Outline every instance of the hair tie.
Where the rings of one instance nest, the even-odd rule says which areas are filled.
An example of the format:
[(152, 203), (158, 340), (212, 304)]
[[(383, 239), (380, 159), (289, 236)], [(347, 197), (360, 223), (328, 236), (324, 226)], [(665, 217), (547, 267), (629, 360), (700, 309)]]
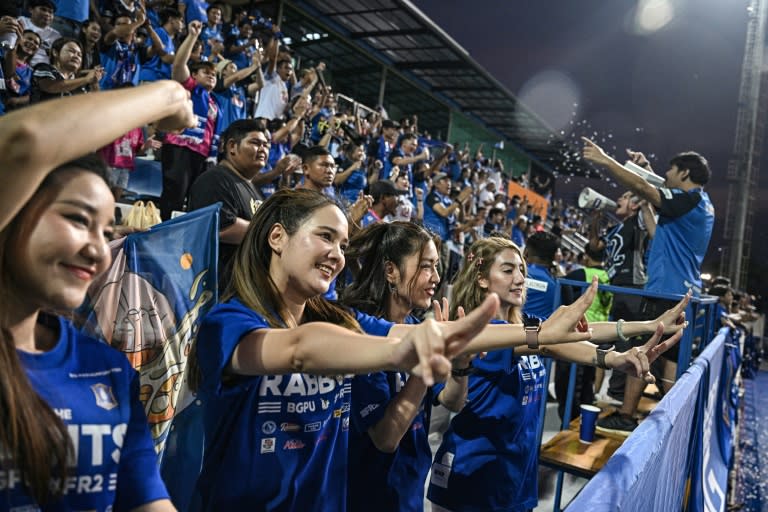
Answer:
[(483, 263), (483, 258), (481, 257), (482, 258), (478, 258), (476, 264), (477, 267), (481, 267)]
[(475, 256), (473, 252), (470, 252), (467, 256), (466, 258), (468, 262), (472, 262), (474, 260)]

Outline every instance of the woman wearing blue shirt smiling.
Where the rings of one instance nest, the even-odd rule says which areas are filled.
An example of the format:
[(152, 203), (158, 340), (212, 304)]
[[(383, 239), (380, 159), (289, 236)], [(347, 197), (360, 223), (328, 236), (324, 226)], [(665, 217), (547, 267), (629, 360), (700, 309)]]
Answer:
[[(403, 372), (377, 372), (356, 376), (352, 383), (351, 431), (348, 480), (349, 482), (349, 511), (422, 511), (424, 483), (432, 459), (428, 440), (431, 394), (422, 379)], [(421, 321), (413, 315), (413, 309), (422, 310), (429, 308), (440, 280), (438, 270), (439, 254), (431, 234), (418, 225), (409, 222), (376, 223), (354, 237), (347, 252), (355, 279), (342, 293), (341, 304), (382, 320), (386, 324), (417, 324)], [(466, 389), (466, 377), (451, 377), (437, 400), (455, 412), (463, 405)], [(461, 366), (467, 366), (467, 355), (452, 362)], [(436, 318), (442, 316), (437, 305)]]
[[(301, 190), (280, 190), (259, 206), (235, 258), (230, 285), (219, 304), (204, 318), (197, 339), (197, 357), (202, 375), (200, 394), (205, 400), (206, 448), (202, 471), (197, 484), (203, 510), (247, 510), (344, 511), (346, 506), (347, 439), (352, 372), (366, 373), (381, 370), (406, 370), (421, 376), (427, 386), (433, 384), (433, 374), (444, 376), (451, 370), (447, 357), (458, 351), (482, 328), (497, 305), (492, 297), (483, 311), (451, 324), (425, 323), (398, 339), (403, 330), (362, 314), (355, 315), (321, 297), (344, 266), (349, 224), (345, 215), (335, 202), (317, 191)], [(358, 332), (395, 337), (386, 340)]]
[[(434, 458), (428, 493), (434, 511), (527, 511), (536, 507), (538, 452), (536, 437), (539, 420), (540, 402), (546, 395), (547, 375), (538, 354), (550, 355), (564, 360), (616, 369), (653, 381), (648, 364), (679, 340), (684, 326), (684, 309), (690, 297), (686, 298), (653, 322), (622, 322), (623, 334), (629, 336), (654, 333), (645, 345), (622, 353), (598, 351), (596, 345), (586, 342), (491, 351), (482, 359), (473, 360), (469, 379), (467, 404), (453, 419)], [(528, 271), (520, 249), (507, 238), (490, 237), (475, 242), (470, 249), (453, 285), (453, 309), (462, 304), (469, 312), (490, 294), (498, 294), (500, 303), (493, 323), (524, 323), (529, 326), (535, 319), (521, 313), (526, 295), (525, 280)], [(618, 330), (615, 322), (597, 322), (590, 325), (593, 342), (615, 340)], [(674, 334), (666, 341), (658, 343), (664, 332)]]
[(4, 417), (0, 425), (0, 444), (3, 448), (3, 489), (0, 493), (0, 510), (130, 510), (136, 512), (169, 512), (174, 510), (159, 475), (154, 448), (139, 395), (139, 378), (123, 354), (81, 334), (62, 313), (70, 314), (82, 302), (92, 281), (108, 268), (111, 257), (107, 242), (114, 231), (114, 202), (105, 178), (106, 170), (98, 157), (81, 158), (87, 151), (108, 143), (133, 128), (155, 121), (165, 129), (181, 129), (195, 122), (187, 94), (178, 83), (163, 81), (141, 87), (47, 102), (4, 117), (0, 123), (0, 170), (4, 185), (0, 193), (0, 290), (0, 408)]
[[(431, 391), (418, 377), (409, 376), (403, 372), (378, 372), (354, 377), (352, 389), (352, 435), (350, 439), (349, 501), (350, 510), (423, 511), (424, 482), (431, 460), (428, 438)], [(380, 323), (392, 326), (392, 322), (413, 325), (420, 321), (412, 314), (415, 309), (423, 310), (429, 307), (440, 280), (437, 267), (439, 257), (433, 236), (423, 228), (409, 222), (378, 223), (364, 230), (353, 238), (347, 253), (355, 279), (342, 293), (342, 303), (379, 319)], [(436, 401), (455, 412), (463, 406), (467, 391), (467, 370), (471, 352), (525, 344), (521, 325), (494, 325), (487, 327), (470, 342), (461, 355), (453, 360), (455, 372), (436, 396)], [(572, 307), (561, 308), (543, 328), (544, 337), (562, 342), (575, 341), (574, 335), (586, 339), (590, 334), (568, 332), (591, 302), (594, 292), (593, 288)], [(442, 307), (434, 301), (435, 319), (442, 319), (448, 308), (446, 299)], [(554, 327), (561, 330), (559, 335), (546, 334)]]

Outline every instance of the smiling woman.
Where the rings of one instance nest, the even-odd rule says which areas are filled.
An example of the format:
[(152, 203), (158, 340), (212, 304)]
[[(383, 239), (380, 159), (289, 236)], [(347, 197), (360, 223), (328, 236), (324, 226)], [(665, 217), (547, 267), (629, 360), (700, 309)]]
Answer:
[[(90, 148), (102, 146), (134, 127), (155, 121), (171, 130), (188, 126), (194, 119), (182, 87), (167, 81), (129, 90), (50, 101), (7, 116), (0, 121), (0, 172), (4, 185), (0, 192), (0, 406), (3, 413), (0, 436), (7, 479), (0, 500), (9, 509), (21, 509), (104, 510), (112, 508), (146, 512), (173, 511), (157, 469), (155, 453), (138, 393), (138, 376), (122, 354), (76, 330), (70, 321), (53, 313), (69, 314), (83, 301), (89, 283), (109, 266), (111, 256), (107, 243), (113, 232), (114, 201), (104, 178), (105, 166), (96, 156), (81, 157)], [(70, 137), (74, 126), (81, 132), (79, 137)]]
[(206, 447), (202, 471), (197, 486), (205, 510), (346, 510), (347, 438), (350, 425), (351, 373), (365, 373), (381, 370), (403, 370), (419, 375), (427, 386), (450, 371), (448, 357), (460, 350), (484, 325), (496, 305), (494, 297), (474, 315), (447, 326), (428, 321), (401, 338), (387, 338), (393, 325), (360, 312), (352, 312), (322, 297), (344, 266), (349, 224), (338, 204), (316, 190), (279, 190), (258, 208), (234, 260), (231, 280), (222, 300), (203, 320), (196, 344), (202, 379), (200, 394), (205, 405)]

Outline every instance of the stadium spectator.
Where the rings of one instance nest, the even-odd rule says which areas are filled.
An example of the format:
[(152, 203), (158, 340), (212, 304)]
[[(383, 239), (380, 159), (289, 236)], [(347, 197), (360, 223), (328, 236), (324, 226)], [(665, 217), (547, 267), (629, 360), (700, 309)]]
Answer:
[[(710, 179), (710, 170), (706, 159), (698, 153), (690, 152), (680, 153), (671, 159), (663, 187), (654, 187), (638, 175), (626, 169), (590, 140), (585, 138), (584, 158), (605, 167), (621, 185), (626, 187), (654, 206), (658, 212), (659, 217), (648, 259), (648, 280), (644, 289), (651, 293), (683, 294), (690, 290), (698, 297), (702, 287), (700, 270), (714, 226), (714, 208), (703, 188)], [(678, 351), (676, 347), (664, 356), (664, 383), (673, 382), (676, 374)], [(671, 301), (663, 299), (646, 299), (642, 308), (648, 319), (669, 307)], [(629, 151), (630, 156), (636, 163), (652, 172), (648, 161), (642, 153)]]
[(102, 33), (101, 25), (94, 19), (85, 21), (80, 32), (79, 39), (83, 52), (83, 60), (82, 67), (85, 69), (91, 69), (97, 66), (101, 65), (100, 44)]
[(104, 69), (98, 66), (82, 74), (80, 70), (82, 59), (82, 48), (77, 40), (69, 38), (60, 38), (51, 46), (51, 64), (41, 63), (35, 66), (32, 76), (32, 91), (31, 102), (37, 102), (49, 99), (73, 95), (99, 89), (99, 82), (104, 75)]
[(526, 241), (528, 229), (528, 218), (524, 215), (520, 215), (515, 218), (514, 224), (512, 228), (511, 237), (512, 241), (519, 247), (524, 248), (526, 244)]
[(100, 153), (108, 168), (107, 182), (114, 198), (116, 202), (120, 200), (124, 192), (128, 186), (130, 175), (135, 169), (135, 160), (137, 155), (144, 152), (145, 148), (145, 141), (143, 133), (143, 127), (136, 127), (101, 149)]
[(100, 61), (105, 70), (104, 75), (100, 83), (100, 88), (106, 90), (120, 87), (126, 84), (138, 85), (140, 73), (139, 51), (136, 41), (136, 32), (146, 21), (146, 12), (138, 7), (135, 22), (127, 13), (114, 17), (114, 27), (105, 34), (101, 42), (101, 52)]
[(450, 196), (451, 180), (447, 174), (440, 172), (433, 179), (433, 190), (426, 196), (424, 210), (424, 226), (431, 230), (444, 241), (450, 240), (457, 222), (457, 213), (469, 199), (472, 193), (472, 188), (464, 188), (454, 201)]
[(206, 11), (206, 19), (199, 36), (204, 47), (203, 54), (211, 60), (215, 62), (213, 56), (217, 53), (214, 48), (223, 44), (224, 40), (221, 30), (222, 14), (222, 7), (218, 4), (214, 3), (209, 6)]
[(255, 54), (261, 54), (260, 44), (258, 39), (253, 38), (253, 28), (249, 19), (246, 17), (239, 22), (237, 33), (225, 36), (223, 56), (236, 64), (239, 70), (248, 67), (251, 63)]
[[(3, 245), (2, 266), (3, 295), (2, 342), (2, 409), (6, 411), (0, 429), (6, 470), (19, 478), (5, 487), (3, 499), (6, 508), (22, 509), (95, 510), (117, 509), (168, 512), (174, 510), (159, 474), (155, 452), (139, 396), (138, 376), (123, 355), (79, 332), (68, 318), (83, 301), (89, 284), (110, 265), (110, 252), (107, 242), (113, 233), (114, 201), (98, 170), (99, 160), (79, 158), (93, 148), (102, 146), (130, 129), (163, 118), (165, 129), (178, 129), (193, 122), (184, 91), (176, 84), (165, 82), (142, 88), (68, 98), (39, 104), (7, 116), (0, 121), (0, 170), (3, 176), (0, 222)], [(94, 445), (85, 427), (94, 425), (120, 436), (105, 435)], [(98, 488), (65, 485), (71, 481), (111, 482)], [(76, 119), (83, 133), (72, 137), (72, 119)]]
[(527, 292), (524, 313), (543, 318), (547, 318), (554, 311), (557, 289), (557, 284), (552, 272), (552, 267), (554, 263), (555, 255), (559, 248), (559, 240), (552, 234), (547, 232), (533, 233), (527, 240), (524, 253), (527, 264), (526, 288)]
[(367, 185), (367, 175), (365, 161), (365, 144), (350, 142), (344, 148), (343, 158), (339, 164), (339, 170), (334, 179), (334, 185), (338, 188), (341, 199), (347, 203), (350, 204), (357, 200), (359, 193), (365, 189)]
[(62, 36), (66, 37), (79, 38), (81, 33), (83, 23), (89, 19), (90, 5), (89, 0), (70, 0), (68, 1), (61, 1), (57, 2), (54, 19), (51, 26), (58, 31)]
[(141, 66), (140, 75), (140, 81), (152, 81), (171, 78), (171, 68), (175, 58), (176, 48), (174, 40), (183, 29), (183, 15), (176, 9), (163, 9), (159, 14), (160, 27), (155, 30), (149, 25), (145, 25), (150, 38), (147, 42), (146, 55), (148, 61)]
[[(221, 136), (221, 158), (218, 164), (200, 175), (190, 188), (189, 210), (195, 210), (218, 202), (222, 203), (219, 226), (219, 289), (222, 294), (230, 278), (232, 261), (259, 204), (263, 198), (254, 183), (254, 178), (260, 175), (261, 171), (267, 164), (270, 145), (268, 132), (262, 120), (238, 120), (229, 125)], [(295, 154), (286, 157), (275, 166), (274, 174), (279, 175), (291, 173), (300, 165), (300, 160)]]
[(23, 30), (31, 30), (37, 33), (41, 37), (41, 42), (35, 54), (30, 61), (30, 65), (33, 67), (40, 63), (50, 63), (50, 53), (53, 43), (63, 35), (51, 26), (56, 8), (56, 4), (51, 0), (31, 0), (28, 4), (30, 17), (20, 16), (17, 21), (20, 27), (0, 35), (0, 41), (7, 43), (8, 47), (14, 47)]
[(373, 203), (361, 220), (361, 227), (365, 228), (370, 225), (375, 223), (384, 222), (386, 218), (395, 214), (398, 202), (398, 196), (407, 194), (407, 192), (399, 189), (389, 180), (380, 180), (370, 185), (369, 195), (373, 198)]
[(30, 103), (32, 83), (32, 68), (29, 61), (35, 54), (41, 43), (40, 37), (36, 32), (29, 30), (24, 30), (21, 37), (17, 41), (16, 46), (0, 54), (3, 62), (3, 69), (6, 82), (2, 101), (8, 111), (26, 106)]
[[(524, 323), (530, 329), (531, 343), (526, 347), (490, 351), (482, 358), (474, 358), (469, 372), (468, 397), (464, 407), (453, 419), (434, 458), (428, 492), (434, 511), (459, 510), (530, 510), (537, 505), (538, 446), (536, 442), (547, 375), (538, 355), (548, 355), (569, 361), (629, 371), (650, 381), (649, 362), (678, 341), (682, 333), (682, 326), (676, 324), (688, 301), (687, 297), (651, 326), (644, 322), (627, 322), (634, 334), (646, 333), (651, 329), (655, 334), (642, 349), (622, 353), (599, 350), (595, 344), (583, 342), (540, 347), (533, 334), (542, 324), (541, 319), (522, 312), (526, 297), (526, 265), (519, 248), (506, 238), (492, 237), (480, 240), (471, 246), (453, 285), (450, 309), (454, 315), (459, 304), (471, 312), (488, 294), (496, 293), (500, 300), (493, 323)], [(616, 337), (616, 325), (610, 321), (592, 324), (592, 340), (600, 344)], [(594, 280), (587, 293), (574, 303), (580, 315), (593, 300), (597, 284)], [(570, 306), (562, 306), (548, 321), (558, 319)], [(664, 329), (673, 334), (665, 343), (658, 344)], [(435, 394), (441, 393), (441, 383), (432, 387)]]
[(398, 204), (395, 213), (392, 217), (392, 220), (407, 221), (413, 221), (420, 224), (423, 222), (424, 210), (424, 193), (421, 188), (415, 188), (415, 201), (411, 201), (408, 195), (410, 188), (410, 183), (407, 175), (398, 172), (394, 182), (396, 187), (404, 193), (397, 196)]
[[(487, 322), (496, 303), (491, 300), (476, 313), (447, 326), (430, 322), (414, 329), (397, 341), (357, 333), (366, 332), (381, 336), (400, 336), (398, 327), (361, 313), (355, 314), (321, 298), (344, 265), (348, 226), (345, 215), (329, 197), (311, 190), (281, 190), (259, 207), (234, 260), (232, 281), (223, 303), (214, 307), (203, 320), (197, 340), (197, 360), (203, 377), (199, 392), (205, 404), (206, 448), (202, 471), (196, 486), (201, 499), (201, 510), (250, 510), (267, 507), (297, 510), (315, 510), (320, 498), (326, 510), (345, 510), (347, 498), (348, 435), (351, 379), (341, 375), (387, 370), (402, 370), (420, 374), (427, 386), (433, 384), (433, 375), (443, 377), (451, 370), (449, 361)], [(302, 429), (302, 437), (282, 426), (296, 424)], [(444, 356), (431, 353), (434, 346), (445, 348)], [(254, 428), (254, 417), (261, 426)]]
[[(579, 416), (580, 404), (590, 405), (595, 402), (595, 393), (599, 390), (602, 380), (603, 369), (591, 366), (577, 365), (576, 385), (570, 411), (565, 410), (570, 371), (570, 364), (557, 364), (555, 372), (555, 387), (558, 404), (558, 413), (561, 419), (567, 418), (569, 422)], [(600, 285), (609, 284), (608, 274), (604, 268), (604, 250), (593, 250), (588, 242), (584, 248), (585, 260), (585, 266), (564, 275), (566, 279), (591, 283), (596, 276)], [(589, 324), (608, 321), (613, 301), (613, 294), (600, 289), (584, 315)], [(563, 303), (567, 304), (572, 302), (574, 293), (569, 287), (563, 287)], [(623, 352), (632, 347), (626, 347)], [(606, 349), (611, 347), (600, 347)]]
[(265, 76), (264, 83), (254, 117), (258, 118), (261, 117), (270, 120), (283, 116), (288, 105), (289, 95), (286, 83), (290, 79), (293, 72), (293, 66), (290, 60), (286, 59), (278, 60), (276, 56), (278, 49), (278, 45), (272, 45), (273, 50), (273, 54), (268, 56), (269, 62)]
[(378, 175), (376, 179), (385, 179), (389, 177), (391, 173), (392, 162), (390, 161), (389, 157), (398, 140), (400, 127), (399, 123), (388, 119), (383, 119), (380, 126), (381, 130), (379, 136), (374, 143), (370, 144), (368, 148), (368, 155), (381, 163)]
[(397, 166), (400, 172), (408, 175), (410, 181), (413, 185), (414, 181), (413, 164), (424, 160), (428, 160), (430, 156), (429, 150), (425, 146), (419, 154), (415, 154), (418, 144), (418, 139), (416, 135), (408, 133), (402, 137), (398, 146), (389, 154), (390, 166), (390, 175), (383, 175), (381, 179), (391, 179), (391, 171), (392, 167)]
[(209, 62), (204, 62), (188, 65), (187, 61), (193, 45), (202, 30), (202, 25), (197, 20), (189, 24), (187, 36), (177, 51), (172, 70), (173, 79), (181, 83), (191, 94), (195, 114), (198, 118), (198, 125), (179, 134), (166, 133), (162, 154), (163, 189), (160, 201), (161, 214), (164, 220), (170, 219), (173, 210), (182, 211), (191, 185), (206, 168), (206, 161), (209, 155), (219, 115), (218, 108), (212, 93), (217, 81), (214, 64)]
[[(612, 285), (633, 288), (642, 288), (647, 281), (646, 262), (646, 251), (655, 230), (656, 220), (650, 205), (632, 192), (628, 191), (618, 198), (615, 214), (621, 221), (609, 230), (605, 237), (601, 239), (597, 234), (597, 222), (593, 222), (590, 228), (590, 247), (598, 249), (605, 248), (607, 270)], [(645, 385), (642, 381), (617, 372), (611, 375), (607, 392), (610, 398), (621, 402), (620, 408), (613, 413), (598, 420), (598, 427), (603, 431), (625, 433), (632, 432), (637, 425), (634, 415)], [(620, 294), (615, 297), (611, 314), (613, 318), (621, 318), (627, 320), (640, 320), (644, 318), (640, 312), (641, 296)], [(617, 349), (624, 350), (642, 343), (642, 339), (620, 340), (616, 342)]]
[[(219, 107), (219, 115), (218, 126), (223, 127), (229, 126), (232, 122), (247, 118), (247, 100), (255, 95), (263, 85), (263, 76), (261, 72), (261, 64), (260, 55), (257, 51), (252, 57), (252, 61), (241, 70), (235, 62), (228, 60), (222, 60), (215, 66), (218, 73), (217, 85), (213, 93)], [(244, 88), (240, 83), (251, 77), (256, 78)]]

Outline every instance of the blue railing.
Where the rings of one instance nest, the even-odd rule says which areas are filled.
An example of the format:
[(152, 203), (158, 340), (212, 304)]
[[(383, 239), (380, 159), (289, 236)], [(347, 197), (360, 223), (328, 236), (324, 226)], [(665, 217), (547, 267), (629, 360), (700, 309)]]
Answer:
[[(715, 338), (717, 297), (705, 296), (703, 297), (693, 297), (686, 308), (686, 315), (689, 325), (679, 343), (679, 351), (676, 381), (689, 369), (693, 356), (701, 353), (710, 342)], [(613, 293), (617, 295), (631, 295), (677, 301), (682, 299), (683, 295), (650, 293), (641, 289), (620, 287), (607, 285), (600, 285), (599, 290)], [(562, 426), (563, 431), (569, 427), (570, 416), (569, 412), (572, 408), (576, 386), (577, 364), (571, 364), (566, 398)], [(561, 286), (570, 286), (583, 291), (590, 283), (564, 279), (560, 279), (556, 294), (554, 307), (558, 307), (561, 303)], [(556, 482), (555, 497), (553, 511), (559, 512), (563, 483), (563, 471), (559, 471)], [(546, 401), (542, 401), (538, 439), (539, 447), (543, 436), (544, 418), (546, 410)], [(551, 368), (551, 360), (547, 360), (545, 364), (549, 375)]]

